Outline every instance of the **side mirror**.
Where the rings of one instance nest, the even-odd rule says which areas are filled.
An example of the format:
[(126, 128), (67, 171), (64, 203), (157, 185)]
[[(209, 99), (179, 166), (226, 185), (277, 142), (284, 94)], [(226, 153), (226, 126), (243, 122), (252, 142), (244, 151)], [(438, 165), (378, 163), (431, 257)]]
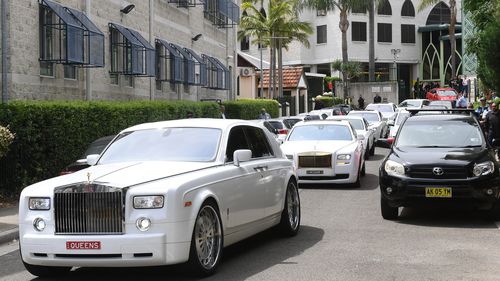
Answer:
[(97, 163), (97, 159), (98, 160), (100, 155), (98, 154), (90, 154), (92, 155), (87, 155), (86, 160), (87, 164), (91, 166), (95, 165)]
[(242, 149), (234, 151), (233, 156), (233, 161), (235, 166), (239, 167), (241, 162), (245, 162), (250, 160), (252, 155), (252, 154), (251, 150), (245, 149)]
[(388, 138), (386, 139), (378, 139), (376, 143), (377, 148), (378, 147), (387, 148), (391, 148), (394, 141), (394, 138)]

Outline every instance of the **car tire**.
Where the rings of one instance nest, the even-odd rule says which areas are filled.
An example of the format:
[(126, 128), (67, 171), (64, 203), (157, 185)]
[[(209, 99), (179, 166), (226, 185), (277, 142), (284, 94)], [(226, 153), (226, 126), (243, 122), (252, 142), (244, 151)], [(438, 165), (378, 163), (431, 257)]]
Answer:
[(361, 176), (365, 176), (366, 174), (366, 168), (365, 166), (366, 162), (363, 162), (360, 173)]
[(370, 152), (369, 148), (367, 148), (364, 154), (364, 159), (367, 160), (368, 160), (370, 156)]
[(390, 206), (386, 198), (381, 197), (381, 213), (383, 218), (387, 220), (396, 220), (398, 217), (399, 212), (399, 208)]
[(288, 183), (286, 193), (284, 207), (281, 216), (280, 224), (278, 226), (280, 233), (284, 236), (289, 237), (294, 236), (298, 233), (300, 226), (301, 213), (300, 206), (300, 198), (296, 182), (292, 180)]
[(493, 221), (498, 221), (500, 218), (500, 202), (495, 202), (490, 210), (488, 210), (487, 215), (488, 219), (492, 220)]
[(63, 267), (49, 266), (45, 266), (35, 265), (29, 264), (23, 261), (24, 266), (28, 272), (34, 275), (43, 278), (45, 278), (62, 277), (69, 273), (72, 267)]
[(217, 205), (213, 201), (209, 200), (204, 202), (199, 211), (194, 224), (191, 242), (189, 259), (188, 264), (188, 268), (193, 275), (199, 277), (206, 277), (215, 273), (217, 265), (218, 265), (222, 257), (223, 249), (223, 234), (222, 225)]
[(361, 174), (363, 167), (359, 167), (356, 180), (352, 185), (354, 188), (360, 188), (361, 186), (360, 180)]

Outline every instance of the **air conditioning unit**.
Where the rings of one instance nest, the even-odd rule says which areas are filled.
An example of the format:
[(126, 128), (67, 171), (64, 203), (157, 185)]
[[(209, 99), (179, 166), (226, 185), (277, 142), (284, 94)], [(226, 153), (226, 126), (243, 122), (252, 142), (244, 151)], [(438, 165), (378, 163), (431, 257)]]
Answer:
[(240, 76), (250, 76), (254, 74), (254, 70), (251, 68), (241, 68), (240, 71)]

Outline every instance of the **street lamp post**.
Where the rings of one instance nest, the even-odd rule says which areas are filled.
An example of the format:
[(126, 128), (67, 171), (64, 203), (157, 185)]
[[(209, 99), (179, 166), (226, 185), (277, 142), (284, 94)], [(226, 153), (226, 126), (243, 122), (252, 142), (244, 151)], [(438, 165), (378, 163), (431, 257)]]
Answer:
[(393, 67), (392, 76), (392, 80), (397, 80), (397, 65), (396, 61), (398, 57), (398, 55), (401, 51), (401, 49), (391, 49), (391, 53), (393, 56)]

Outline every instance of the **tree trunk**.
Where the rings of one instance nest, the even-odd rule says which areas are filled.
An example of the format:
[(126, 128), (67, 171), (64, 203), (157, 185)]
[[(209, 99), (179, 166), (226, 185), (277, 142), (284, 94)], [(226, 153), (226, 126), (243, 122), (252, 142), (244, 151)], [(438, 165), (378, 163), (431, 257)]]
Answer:
[(368, 0), (370, 1), (369, 5), (369, 81), (374, 83), (375, 79), (375, 57), (374, 38), (374, 27), (375, 21), (374, 17), (375, 11), (375, 0)]
[(274, 60), (273, 43), (273, 39), (270, 39), (270, 46), (269, 44), (270, 56), (269, 75), (268, 92), (268, 96), (271, 100), (274, 96), (274, 90), (273, 86), (274, 78)]
[[(348, 63), (348, 57), (347, 38), (347, 34), (346, 34), (349, 27), (349, 22), (347, 18), (347, 9), (342, 9), (340, 12), (340, 18), (339, 27), (342, 33), (342, 60), (344, 66)], [(344, 99), (346, 99), (348, 95), (348, 90), (346, 86), (348, 82), (346, 72), (342, 69), (342, 74), (344, 83), (343, 92)]]
[(283, 97), (283, 71), (282, 52), (282, 44), (281, 39), (282, 41), (281, 37), (278, 42), (279, 42), (278, 45), (278, 97), (281, 98)]
[(457, 76), (456, 63), (456, 48), (455, 29), (457, 12), (456, 8), (456, 4), (455, 0), (450, 0), (450, 7), (451, 13), (449, 29), (449, 35), (451, 54), (451, 79), (453, 79)]

